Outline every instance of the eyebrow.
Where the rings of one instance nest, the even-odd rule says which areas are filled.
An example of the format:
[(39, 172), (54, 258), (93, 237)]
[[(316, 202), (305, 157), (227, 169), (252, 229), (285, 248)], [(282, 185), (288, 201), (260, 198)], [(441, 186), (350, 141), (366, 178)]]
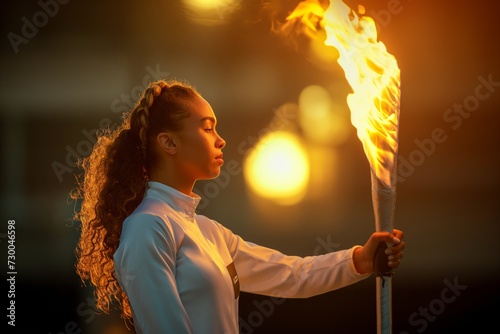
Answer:
[(199, 121), (203, 121), (201, 122), (208, 120), (215, 124), (216, 122), (215, 118), (210, 116), (206, 116), (208, 117), (204, 117)]

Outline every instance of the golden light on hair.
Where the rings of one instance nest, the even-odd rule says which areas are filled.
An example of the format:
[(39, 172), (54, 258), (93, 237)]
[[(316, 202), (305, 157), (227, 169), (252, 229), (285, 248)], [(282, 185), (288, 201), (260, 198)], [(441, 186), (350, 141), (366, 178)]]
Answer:
[(294, 204), (302, 199), (307, 189), (309, 181), (309, 173), (310, 167), (307, 153), (298, 137), (291, 133), (281, 131), (279, 132), (272, 132), (263, 137), (249, 153), (246, 157), (244, 164), (244, 172), (245, 180), (251, 190), (256, 194), (261, 197), (273, 200), (279, 204), (288, 205)]

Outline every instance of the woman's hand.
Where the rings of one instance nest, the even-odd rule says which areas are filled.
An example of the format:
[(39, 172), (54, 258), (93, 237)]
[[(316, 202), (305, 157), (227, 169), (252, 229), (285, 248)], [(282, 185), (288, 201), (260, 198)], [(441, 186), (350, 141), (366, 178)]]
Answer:
[(403, 256), (403, 251), (405, 247), (405, 244), (402, 240), (404, 236), (403, 232), (394, 228), (392, 233), (388, 232), (376, 232), (372, 234), (364, 246), (355, 249), (353, 256), (353, 261), (357, 272), (361, 274), (371, 273), (374, 272), (374, 258), (377, 247), (382, 241), (393, 245), (384, 250), (387, 256), (387, 265), (391, 268), (396, 268), (400, 265), (401, 259)]

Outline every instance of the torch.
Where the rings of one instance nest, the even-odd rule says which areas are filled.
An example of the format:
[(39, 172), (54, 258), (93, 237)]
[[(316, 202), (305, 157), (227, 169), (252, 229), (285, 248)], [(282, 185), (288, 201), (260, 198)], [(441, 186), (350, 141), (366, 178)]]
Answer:
[[(346, 99), (351, 112), (351, 122), (356, 127), (358, 137), (361, 141), (371, 169), (371, 184), (372, 198), (376, 227), (376, 231), (392, 232), (396, 194), (396, 167), (397, 163), (400, 97), (400, 72), (395, 57), (388, 53), (383, 43), (378, 41), (375, 23), (370, 17), (362, 16), (361, 18), (340, 0), (332, 0), (323, 17), (323, 24), (327, 34), (325, 44), (335, 47), (339, 52), (338, 62), (344, 70), (347, 79), (353, 91)], [(387, 260), (383, 252), (388, 245), (381, 245), (374, 260), (376, 273), (377, 325), (377, 333), (392, 333), (392, 272), (386, 264)], [(360, 13), (364, 13), (364, 9), (360, 6)]]
[[(387, 52), (383, 43), (377, 41), (377, 34), (374, 20), (368, 17), (358, 17), (349, 7), (339, 0), (333, 0), (325, 13), (323, 22), (327, 33), (325, 44), (333, 46), (339, 50), (338, 62), (344, 70), (348, 81), (354, 92), (348, 95), (347, 100), (351, 113), (351, 121), (356, 128), (358, 137), (361, 141), (371, 169), (371, 188), (376, 227), (376, 231), (385, 231), (392, 232), (396, 194), (396, 170), (398, 145), (400, 86), (400, 72), (395, 58)], [(379, 255), (375, 257), (377, 313), (377, 333), (392, 333), (392, 271), (385, 265), (386, 260), (383, 251), (386, 247), (379, 247), (378, 253), (382, 255), (382, 262)]]
[[(398, 145), (400, 86), (400, 72), (395, 57), (388, 53), (384, 44), (377, 40), (377, 33), (375, 23), (372, 18), (363, 15), (365, 10), (361, 5), (358, 10), (360, 17), (348, 6), (340, 0), (331, 0), (326, 11), (318, 0), (303, 0), (287, 18), (287, 22), (299, 21), (311, 31), (317, 30), (318, 26), (326, 31), (325, 45), (335, 47), (339, 53), (338, 63), (343, 69), (353, 92), (347, 96), (347, 103), (351, 112), (351, 122), (356, 127), (358, 137), (362, 143), (365, 154), (370, 164), (371, 174), (372, 198), (376, 227), (376, 231), (385, 231), (392, 232), (396, 193), (396, 172)], [(382, 244), (377, 251), (374, 261), (376, 273), (377, 325), (377, 333), (392, 333), (391, 279), (392, 272), (386, 264), (387, 260), (383, 252), (388, 245)]]

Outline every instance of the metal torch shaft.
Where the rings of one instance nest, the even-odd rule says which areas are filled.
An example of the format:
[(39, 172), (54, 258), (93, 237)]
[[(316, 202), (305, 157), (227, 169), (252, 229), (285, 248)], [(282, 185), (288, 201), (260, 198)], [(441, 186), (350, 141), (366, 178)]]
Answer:
[[(372, 199), (375, 219), (376, 229), (377, 232), (392, 232), (393, 226), (396, 194), (395, 189), (391, 189), (382, 184), (372, 171), (371, 175), (372, 193)], [(376, 280), (377, 326), (377, 334), (392, 334), (392, 280), (390, 276), (383, 276), (377, 275)]]

